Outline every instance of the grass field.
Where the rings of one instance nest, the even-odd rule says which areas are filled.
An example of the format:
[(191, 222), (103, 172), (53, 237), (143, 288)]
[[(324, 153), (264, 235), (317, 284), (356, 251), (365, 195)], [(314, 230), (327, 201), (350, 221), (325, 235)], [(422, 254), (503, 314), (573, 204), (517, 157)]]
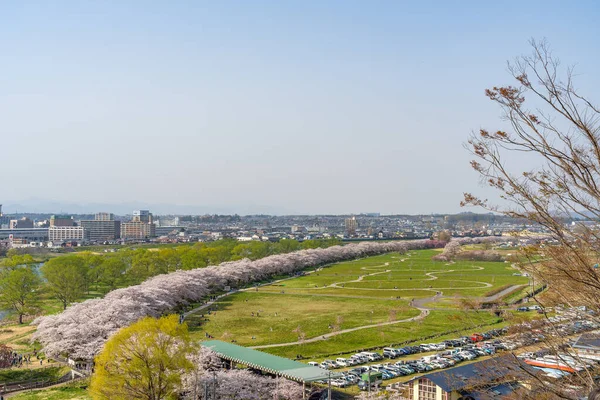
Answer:
[(64, 385), (58, 387), (39, 390), (35, 390), (23, 392), (10, 397), (11, 400), (91, 400), (92, 398), (86, 390), (88, 383), (89, 382), (86, 380)]
[[(460, 261), (448, 263), (430, 260), (440, 250), (424, 250), (401, 254), (393, 253), (336, 264), (318, 269), (303, 276), (228, 296), (216, 304), (216, 314), (193, 315), (188, 321), (193, 335), (203, 341), (208, 333), (216, 339), (229, 341), (234, 340), (240, 345), (249, 346), (295, 343), (283, 346), (260, 349), (271, 353), (293, 358), (299, 355), (308, 358), (409, 341), (463, 329), (475, 329), (479, 326), (490, 326), (500, 323), (499, 318), (486, 311), (461, 311), (461, 298), (483, 298), (489, 293), (493, 294), (512, 286), (527, 284), (528, 278), (513, 275), (516, 271), (509, 263)], [(389, 323), (417, 316), (421, 311), (411, 307), (411, 301), (421, 298), (428, 299), (420, 306), (432, 309), (428, 315), (417, 321)], [(305, 339), (316, 339), (325, 334), (368, 325), (380, 325), (339, 334), (323, 340), (305, 343)], [(433, 298), (439, 292), (444, 296)]]
[(468, 297), (482, 296), (494, 289), (508, 285), (527, 284), (528, 278), (511, 275), (517, 271), (511, 267), (509, 263), (499, 262), (483, 262), (461, 261), (450, 263), (432, 261), (431, 257), (436, 254), (436, 250), (412, 251), (405, 255), (389, 254), (336, 264), (305, 276), (259, 289), (263, 291), (272, 291), (277, 292), (284, 290), (291, 294), (316, 294), (323, 293), (341, 295), (357, 295), (371, 297), (402, 297), (406, 298), (429, 297), (440, 291), (453, 295), (458, 293)]
[(309, 338), (332, 332), (334, 328), (340, 330), (357, 327), (366, 323), (373, 324), (405, 319), (419, 315), (419, 311), (408, 306), (407, 300), (359, 299), (348, 297), (337, 297), (267, 293), (243, 292), (225, 298), (216, 304), (216, 311), (202, 317), (195, 315), (188, 322), (192, 332), (199, 334), (208, 333), (218, 339), (227, 340), (235, 339), (240, 345), (249, 346), (297, 341), (301, 331)]

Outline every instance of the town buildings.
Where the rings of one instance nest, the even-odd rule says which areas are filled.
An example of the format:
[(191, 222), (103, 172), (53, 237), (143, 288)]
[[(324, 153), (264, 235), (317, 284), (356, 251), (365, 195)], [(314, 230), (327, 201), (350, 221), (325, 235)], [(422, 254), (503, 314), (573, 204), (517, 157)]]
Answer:
[(577, 338), (572, 347), (578, 355), (579, 357), (593, 360), (600, 361), (600, 334), (596, 332), (592, 333), (586, 333)]
[(111, 213), (101, 212), (96, 214), (94, 220), (84, 220), (80, 221), (81, 228), (84, 228), (85, 234), (85, 239), (92, 242), (96, 242), (113, 241), (121, 237), (121, 222), (114, 220), (114, 215)]
[(50, 226), (48, 229), (48, 239), (52, 244), (60, 243), (68, 241), (75, 241), (82, 242), (85, 238), (85, 232), (84, 227), (80, 226)]
[(349, 236), (355, 236), (357, 232), (358, 224), (355, 216), (353, 216), (350, 218), (345, 219), (345, 223), (346, 233)]
[(74, 222), (73, 218), (71, 216), (63, 215), (52, 215), (50, 218), (50, 227), (71, 227), (75, 225)]
[(523, 387), (536, 374), (536, 370), (510, 355), (504, 355), (442, 371), (429, 373), (414, 378), (408, 382), (409, 392), (408, 400), (455, 400), (467, 398), (491, 398), (484, 393), (500, 393), (506, 395)]
[(153, 221), (153, 215), (147, 210), (137, 210), (133, 212), (132, 221), (121, 223), (121, 239), (144, 239), (151, 238), (156, 236), (156, 227)]
[(27, 217), (23, 217), (23, 218), (17, 220), (17, 219), (10, 220), (9, 227), (9, 229), (23, 229), (28, 228), (26, 229), (33, 228), (34, 226), (33, 221)]

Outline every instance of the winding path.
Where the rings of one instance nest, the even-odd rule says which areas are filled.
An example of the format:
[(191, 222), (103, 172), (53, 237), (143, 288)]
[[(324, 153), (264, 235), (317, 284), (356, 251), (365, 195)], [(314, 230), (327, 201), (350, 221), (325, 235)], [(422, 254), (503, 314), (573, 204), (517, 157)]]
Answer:
[(414, 307), (420, 309), (420, 314), (417, 316), (401, 320), (367, 325), (351, 328), (329, 333), (300, 341), (266, 345), (252, 346), (248, 348), (257, 349), (279, 347), (302, 344), (310, 343), (327, 340), (329, 338), (339, 335), (364, 329), (374, 328), (382, 326), (421, 320), (428, 316), (430, 311), (425, 308)]
[[(421, 311), (417, 316), (396, 321), (383, 322), (350, 328), (328, 333), (303, 340), (292, 342), (253, 346), (249, 348), (259, 349), (288, 346), (323, 341), (335, 336), (360, 330), (421, 320), (427, 317), (431, 310), (436, 310), (436, 308), (424, 306), (428, 303), (435, 303), (442, 299), (451, 297), (443, 295), (442, 289), (473, 289), (473, 287), (451, 287), (447, 288), (419, 288), (385, 289), (399, 292), (409, 290), (426, 290), (438, 292), (433, 297), (413, 299), (411, 306)], [(368, 296), (357, 296), (337, 294), (322, 294), (317, 292), (321, 289), (330, 288), (361, 290), (382, 290), (378, 288), (363, 288), (340, 286), (349, 283), (361, 282), (365, 277), (378, 275), (393, 272), (387, 268), (386, 270), (361, 275), (355, 280), (334, 283), (316, 288), (300, 288), (304, 290), (308, 289), (316, 293), (304, 293), (300, 295), (307, 295), (325, 297), (370, 298), (384, 300), (380, 297)], [(269, 286), (281, 282), (297, 278), (299, 276), (293, 276), (234, 291), (219, 295), (212, 300), (183, 314), (184, 319), (189, 315), (197, 313), (210, 307), (223, 298), (239, 292), (254, 291), (263, 286)], [(492, 302), (525, 285), (513, 285), (494, 295), (478, 299), (483, 302)], [(461, 270), (432, 271), (424, 274), (429, 278), (424, 280), (429, 281), (439, 279), (438, 274), (462, 271), (482, 270), (486, 268), (475, 265), (473, 269)], [(491, 283), (476, 281), (466, 281), (461, 281), (481, 284), (480, 288), (494, 287)], [(389, 266), (388, 261), (382, 265), (360, 268), (366, 271)], [(282, 292), (262, 292), (260, 293), (296, 295), (295, 293)], [(322, 266), (314, 270), (306, 272), (305, 275), (311, 274), (320, 271)]]

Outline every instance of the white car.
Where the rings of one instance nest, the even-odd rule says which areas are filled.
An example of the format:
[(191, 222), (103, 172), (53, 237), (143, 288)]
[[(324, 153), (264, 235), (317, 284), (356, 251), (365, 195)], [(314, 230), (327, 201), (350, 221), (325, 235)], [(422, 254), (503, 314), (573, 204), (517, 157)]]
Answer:
[(337, 358), (335, 362), (339, 367), (347, 367), (348, 365), (347, 360), (344, 358)]

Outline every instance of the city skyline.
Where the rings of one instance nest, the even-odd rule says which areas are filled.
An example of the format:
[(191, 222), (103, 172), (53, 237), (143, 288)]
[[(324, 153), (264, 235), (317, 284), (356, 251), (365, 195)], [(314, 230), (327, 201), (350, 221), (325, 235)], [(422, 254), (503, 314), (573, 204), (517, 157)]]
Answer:
[(3, 160), (10, 173), (3, 175), (0, 194), (6, 206), (40, 202), (88, 207), (90, 213), (102, 208), (94, 204), (112, 204), (157, 209), (163, 204), (198, 213), (342, 214), (356, 212), (406, 213), (459, 212), (463, 192), (474, 192), (494, 200), (493, 191), (480, 187), (469, 165), (470, 156), (463, 146), (471, 130), (501, 128), (500, 112), (483, 95), (484, 88), (510, 82), (505, 61), (529, 51), (528, 38), (546, 38), (566, 65), (577, 64), (577, 82), (588, 95), (598, 91), (600, 83), (593, 74), (600, 55), (589, 51), (598, 32), (599, 7), (591, 0), (574, 4), (517, 1), (494, 5), (463, 1), (459, 5), (442, 2), (383, 2), (367, 7), (361, 2), (254, 4), (239, 2), (225, 4), (184, 2), (168, 6), (147, 2), (50, 4), (25, 2), (0, 5), (4, 20), (0, 27), (0, 47), (12, 57), (0, 69), (7, 79), (0, 84), (0, 107), (3, 111), (2, 138)]

